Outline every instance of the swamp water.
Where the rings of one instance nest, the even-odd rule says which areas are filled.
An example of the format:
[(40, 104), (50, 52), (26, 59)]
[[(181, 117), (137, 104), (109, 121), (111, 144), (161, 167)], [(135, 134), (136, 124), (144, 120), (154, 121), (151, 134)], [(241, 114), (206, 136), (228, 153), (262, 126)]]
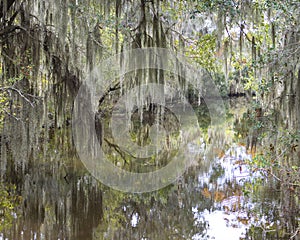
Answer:
[[(251, 161), (251, 156), (247, 151), (244, 142), (237, 141), (234, 123), (246, 111), (244, 103), (238, 99), (228, 103), (230, 115), (220, 132), (209, 128), (203, 143), (204, 149), (206, 142), (218, 143), (218, 147), (213, 147), (193, 163), (180, 178), (172, 184), (157, 191), (139, 194), (131, 194), (111, 189), (97, 181), (86, 169), (78, 157), (74, 148), (70, 146), (71, 132), (70, 125), (54, 130), (47, 126), (41, 127), (51, 129), (38, 136), (27, 132), (26, 128), (19, 123), (15, 123), (14, 129), (21, 135), (1, 139), (1, 159), (0, 240), (35, 239), (152, 239), (214, 239), (218, 240), (259, 239), (288, 239), (279, 237), (282, 221), (279, 213), (280, 197), (274, 186), (263, 174), (246, 165)], [(132, 167), (144, 171), (153, 170), (149, 163)], [(204, 151), (188, 144), (187, 149), (192, 153)], [(122, 168), (128, 166), (115, 158), (115, 164)], [(46, 136), (50, 138), (48, 142), (41, 144)], [(37, 123), (33, 121), (27, 124), (32, 127)]]

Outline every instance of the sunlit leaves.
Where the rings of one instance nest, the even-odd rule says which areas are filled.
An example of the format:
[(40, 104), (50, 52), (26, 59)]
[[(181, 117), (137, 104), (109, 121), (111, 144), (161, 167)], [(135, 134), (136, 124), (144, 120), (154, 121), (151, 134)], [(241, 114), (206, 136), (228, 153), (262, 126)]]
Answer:
[(13, 220), (17, 215), (16, 213), (17, 209), (16, 208), (21, 200), (19, 196), (17, 195), (16, 194), (15, 190), (16, 190), (15, 186), (11, 185), (3, 186), (2, 182), (1, 184), (0, 182), (0, 231), (1, 231), (8, 228), (12, 226)]
[(187, 47), (186, 51), (186, 55), (190, 58), (191, 58), (201, 66), (204, 68), (214, 72), (218, 72), (220, 68), (219, 67), (217, 60), (216, 54), (216, 36), (213, 34), (205, 34), (207, 35), (199, 36), (199, 39), (192, 44)]
[(2, 92), (4, 91), (0, 92), (0, 128), (2, 128), (4, 121), (5, 115), (6, 117), (6, 112), (8, 108), (9, 104), (9, 96), (7, 92)]

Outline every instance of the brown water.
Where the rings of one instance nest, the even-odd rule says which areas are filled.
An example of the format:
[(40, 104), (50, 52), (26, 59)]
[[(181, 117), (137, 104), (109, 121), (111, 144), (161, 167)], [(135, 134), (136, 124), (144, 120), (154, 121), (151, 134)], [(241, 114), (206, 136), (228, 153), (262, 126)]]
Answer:
[[(114, 190), (101, 184), (89, 174), (79, 159), (74, 148), (70, 146), (70, 140), (64, 136), (70, 136), (70, 127), (65, 126), (60, 129), (55, 130), (55, 135), (47, 143), (37, 144), (42, 141), (43, 136), (32, 136), (27, 139), (21, 137), (20, 144), (11, 149), (12, 138), (2, 139), (1, 158), (1, 186), (0, 209), (6, 209), (0, 211), (0, 240), (9, 239), (15, 240), (20, 239), (142, 239), (213, 239), (221, 240), (250, 239), (289, 239), (290, 235), (282, 236), (284, 223), (280, 213), (280, 197), (273, 183), (258, 172), (254, 172), (244, 162), (252, 160), (243, 143), (235, 141), (234, 123), (246, 109), (238, 100), (230, 104), (230, 111), (232, 115), (222, 127), (225, 131), (219, 132), (213, 129), (208, 130), (207, 140), (221, 143), (218, 148), (213, 148), (202, 157), (195, 160), (194, 164), (174, 183), (155, 192), (139, 194), (131, 194)], [(26, 136), (26, 127), (22, 128), (18, 123), (14, 123), (21, 135)], [(5, 203), (11, 205), (10, 209), (2, 207)], [(189, 146), (191, 152), (200, 150)], [(16, 186), (15, 191), (9, 186)], [(296, 221), (299, 216), (292, 216)]]

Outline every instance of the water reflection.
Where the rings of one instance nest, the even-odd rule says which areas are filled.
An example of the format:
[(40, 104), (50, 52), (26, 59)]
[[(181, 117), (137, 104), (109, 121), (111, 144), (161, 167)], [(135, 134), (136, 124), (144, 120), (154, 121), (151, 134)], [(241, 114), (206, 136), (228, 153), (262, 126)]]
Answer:
[[(211, 148), (203, 158), (196, 159), (192, 167), (173, 184), (156, 192), (140, 194), (129, 194), (113, 190), (97, 182), (85, 169), (71, 147), (57, 147), (68, 143), (60, 138), (54, 139), (43, 146), (43, 154), (35, 154), (19, 171), (8, 168), (2, 169), (2, 181), (11, 182), (17, 187), (14, 193), (21, 200), (12, 208), (11, 213), (13, 217), (11, 225), (2, 225), (6, 220), (4, 214), (0, 212), (0, 217), (2, 221), (0, 239), (95, 239), (215, 239), (219, 240), (228, 239), (276, 239), (276, 235), (269, 235), (280, 224), (279, 207), (280, 201), (278, 195), (274, 195), (274, 190), (269, 187), (261, 187), (255, 192), (247, 191), (247, 185), (255, 183), (254, 179), (258, 181), (267, 181), (262, 174), (249, 168), (245, 163), (251, 159), (245, 148), (244, 144), (235, 143), (233, 124), (242, 112), (240, 108), (232, 108), (233, 117), (222, 128), (228, 130), (220, 132), (209, 128), (205, 142), (211, 142)], [(6, 160), (13, 162), (14, 158), (7, 150)], [(191, 151), (199, 151), (192, 146), (188, 146)], [(263, 230), (258, 232), (255, 226)]]

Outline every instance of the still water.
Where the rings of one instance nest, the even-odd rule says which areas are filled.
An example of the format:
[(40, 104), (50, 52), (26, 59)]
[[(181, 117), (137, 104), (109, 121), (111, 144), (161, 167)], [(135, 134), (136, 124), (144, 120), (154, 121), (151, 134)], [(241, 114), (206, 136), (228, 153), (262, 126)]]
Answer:
[[(91, 176), (79, 159), (75, 150), (65, 136), (70, 136), (70, 130), (68, 126), (55, 130), (55, 137), (50, 137), (46, 144), (26, 147), (34, 149), (29, 155), (14, 155), (14, 150), (9, 148), (8, 139), (6, 146), (1, 148), (1, 177), (2, 181), (0, 202), (1, 206), (0, 219), (0, 240), (9, 239), (13, 240), (22, 239), (85, 239), (196, 239), (234, 240), (245, 239), (290, 239), (278, 237), (279, 225), (283, 223), (279, 213), (280, 197), (273, 182), (266, 178), (264, 174), (250, 168), (246, 163), (251, 162), (251, 157), (245, 146), (245, 142), (237, 140), (234, 124), (246, 110), (238, 100), (229, 103), (229, 110), (230, 116), (222, 128), (221, 132), (211, 128), (207, 130), (206, 141), (221, 143), (194, 161), (193, 165), (179, 178), (173, 184), (154, 192), (137, 194), (120, 192), (105, 186)], [(201, 151), (192, 146), (188, 146), (190, 153)], [(21, 151), (23, 146), (22, 141), (19, 146), (14, 146)], [(43, 136), (38, 136), (37, 142), (42, 141)]]

